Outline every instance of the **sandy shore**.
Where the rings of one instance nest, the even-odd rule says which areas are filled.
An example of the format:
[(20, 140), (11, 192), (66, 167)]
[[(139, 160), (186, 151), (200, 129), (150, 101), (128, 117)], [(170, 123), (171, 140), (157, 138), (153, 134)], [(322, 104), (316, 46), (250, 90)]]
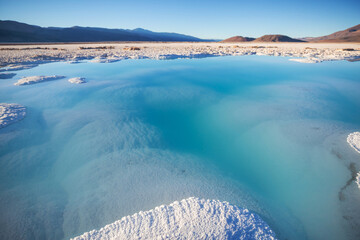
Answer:
[(128, 59), (137, 59), (141, 58), (160, 59), (193, 58), (199, 58), (213, 56), (221, 56), (262, 55), (291, 57), (295, 61), (310, 63), (335, 60), (355, 60), (360, 59), (360, 43), (229, 43), (207, 42), (194, 43), (186, 42), (171, 43), (149, 42), (125, 42), (121, 43), (87, 43), (65, 44), (40, 44), (18, 45), (0, 45), (0, 71), (6, 71), (6, 67), (11, 67), (11, 70), (20, 70), (18, 64), (38, 64), (59, 61), (70, 61), (75, 63), (84, 60), (91, 60), (97, 62), (110, 62)]

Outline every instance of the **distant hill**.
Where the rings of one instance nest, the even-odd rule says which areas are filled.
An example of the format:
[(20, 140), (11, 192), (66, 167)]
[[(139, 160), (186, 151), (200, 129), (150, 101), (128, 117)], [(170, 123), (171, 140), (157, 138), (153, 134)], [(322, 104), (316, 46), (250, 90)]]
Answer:
[(284, 35), (265, 35), (263, 36), (258, 38), (253, 41), (256, 42), (305, 42), (303, 41), (298, 39), (294, 39)]
[(255, 38), (247, 37), (238, 36), (234, 36), (234, 37), (229, 38), (222, 41), (220, 41), (225, 43), (228, 42), (230, 43), (233, 42), (247, 42), (255, 40)]
[(0, 42), (13, 42), (11, 43), (20, 42), (90, 42), (113, 41), (188, 41), (192, 42), (209, 41), (190, 36), (176, 33), (154, 32), (139, 28), (133, 30), (123, 29), (113, 29), (89, 27), (81, 27), (77, 26), (68, 28), (48, 27), (46, 28), (13, 21), (0, 21)]
[(310, 41), (315, 42), (360, 42), (360, 24), (342, 31), (339, 31), (332, 34), (320, 37), (313, 38), (309, 39)]
[(298, 39), (294, 39), (284, 35), (264, 35), (264, 36), (257, 38), (244, 37), (240, 36), (236, 36), (226, 39), (220, 42), (222, 42), (245, 42), (305, 42), (303, 41)]

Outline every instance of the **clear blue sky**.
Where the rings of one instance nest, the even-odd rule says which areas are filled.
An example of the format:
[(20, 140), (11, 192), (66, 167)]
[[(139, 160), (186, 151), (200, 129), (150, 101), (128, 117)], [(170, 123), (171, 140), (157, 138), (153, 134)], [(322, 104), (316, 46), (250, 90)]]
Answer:
[(212, 38), (221, 39), (237, 35), (256, 37), (266, 34), (275, 33), (288, 35), (294, 37), (318, 36), (325, 35), (356, 25), (360, 23), (360, 0), (300, 0), (296, 1), (288, 0), (156, 0), (56, 0), (0, 0), (0, 20), (13, 20), (46, 27), (51, 26), (59, 27), (84, 26), (133, 29), (139, 27), (155, 31), (162, 31), (183, 33), (203, 38)]

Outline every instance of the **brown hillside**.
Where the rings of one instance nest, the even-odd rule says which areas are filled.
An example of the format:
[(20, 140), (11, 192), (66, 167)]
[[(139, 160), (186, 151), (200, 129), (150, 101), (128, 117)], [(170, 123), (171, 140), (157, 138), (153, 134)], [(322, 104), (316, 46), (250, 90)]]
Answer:
[(360, 24), (342, 31), (339, 31), (329, 35), (324, 36), (311, 39), (312, 42), (360, 42)]
[(220, 41), (225, 43), (228, 42), (247, 42), (255, 40), (255, 38), (245, 37), (239, 36), (236, 36), (229, 38), (222, 41)]
[(265, 35), (263, 36), (258, 38), (253, 41), (256, 42), (305, 42), (303, 41), (298, 39), (294, 39), (284, 35)]

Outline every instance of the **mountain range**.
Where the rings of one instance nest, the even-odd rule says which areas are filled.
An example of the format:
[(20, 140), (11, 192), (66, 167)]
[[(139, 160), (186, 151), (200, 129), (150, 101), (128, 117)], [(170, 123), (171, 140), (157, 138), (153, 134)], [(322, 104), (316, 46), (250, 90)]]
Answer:
[(238, 36), (232, 37), (224, 40), (221, 42), (247, 42), (251, 41), (256, 42), (360, 42), (360, 24), (342, 31), (339, 31), (329, 35), (318, 37), (308, 37), (296, 39), (283, 35), (265, 35), (256, 39), (254, 38)]
[[(216, 41), (212, 40), (202, 39), (187, 35), (175, 33), (161, 32), (155, 32), (140, 28), (132, 29), (134, 30), (124, 29), (114, 29), (90, 27), (81, 27), (77, 26), (65, 28), (55, 27), (42, 27), (8, 20), (4, 21), (0, 20), (0, 43), (55, 42), (95, 42), (118, 41), (162, 41), (166, 42), (171, 41), (193, 42), (208, 41)], [(309, 37), (296, 39), (283, 35), (265, 35), (259, 38), (236, 36), (226, 39), (220, 42), (307, 42), (360, 42), (360, 24), (342, 31), (339, 31), (332, 34), (320, 37)]]
[(352, 27), (345, 30), (336, 32), (332, 34), (320, 37), (308, 38), (304, 38), (302, 39), (306, 41), (317, 42), (360, 42), (360, 24), (357, 25)]
[(82, 27), (76, 26), (67, 28), (51, 27), (43, 27), (12, 21), (0, 21), (0, 42), (18, 43), (23, 42), (89, 42), (112, 41), (184, 41), (189, 42), (210, 41), (212, 40), (206, 40), (183, 34), (162, 32), (154, 32), (140, 28), (131, 30), (125, 29), (113, 29), (90, 27)]
[(234, 36), (234, 37), (229, 38), (222, 41), (220, 42), (249, 42), (255, 40), (255, 38), (247, 37), (238, 36)]
[(291, 38), (287, 36), (283, 35), (265, 35), (256, 39), (254, 38), (238, 36), (237, 36), (226, 39), (220, 42), (228, 43), (235, 42), (304, 42), (304, 40), (297, 39)]

